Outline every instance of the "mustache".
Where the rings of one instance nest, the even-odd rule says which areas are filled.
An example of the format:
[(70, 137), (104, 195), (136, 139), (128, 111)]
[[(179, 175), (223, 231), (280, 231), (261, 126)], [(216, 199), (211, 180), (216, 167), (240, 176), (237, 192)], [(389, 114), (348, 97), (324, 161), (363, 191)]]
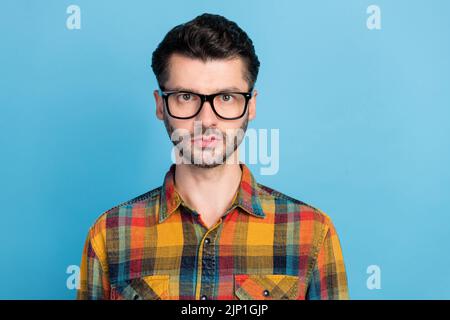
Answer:
[[(171, 139), (172, 141), (176, 138), (175, 140), (179, 140), (181, 138), (183, 141), (186, 140), (188, 141), (196, 139), (209, 138), (213, 137), (219, 140), (225, 140), (228, 135), (232, 134), (231, 132), (227, 133), (217, 128), (213, 127), (206, 127), (196, 128), (193, 133), (185, 129), (177, 129), (170, 125), (169, 131), (171, 134)], [(179, 143), (180, 141), (176, 141)]]
[(197, 140), (211, 140), (214, 136), (214, 139), (220, 142), (222, 141), (233, 144), (238, 141), (240, 136), (246, 133), (240, 128), (227, 130), (227, 132), (224, 132), (219, 129), (215, 128), (213, 129), (209, 128), (205, 128), (204, 130), (197, 132), (193, 133), (186, 130), (174, 129), (176, 130), (171, 131), (170, 137), (172, 142), (175, 146), (189, 144)]
[(202, 128), (202, 130), (198, 132), (191, 133), (190, 136), (193, 139), (197, 139), (205, 137), (213, 137), (223, 140), (221, 139), (225, 139), (226, 135), (225, 133), (220, 130), (216, 128)]

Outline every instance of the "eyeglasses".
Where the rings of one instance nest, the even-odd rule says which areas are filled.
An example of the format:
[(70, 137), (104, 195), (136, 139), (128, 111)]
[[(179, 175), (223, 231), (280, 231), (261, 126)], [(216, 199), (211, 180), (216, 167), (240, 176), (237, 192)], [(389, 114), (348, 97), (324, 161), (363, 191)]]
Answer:
[(227, 120), (233, 120), (241, 118), (245, 114), (248, 103), (252, 96), (252, 90), (249, 92), (223, 92), (207, 95), (197, 93), (188, 91), (164, 91), (160, 90), (160, 94), (163, 98), (167, 109), (170, 116), (177, 119), (189, 119), (195, 117), (201, 110), (205, 101), (209, 102), (215, 114), (220, 118)]

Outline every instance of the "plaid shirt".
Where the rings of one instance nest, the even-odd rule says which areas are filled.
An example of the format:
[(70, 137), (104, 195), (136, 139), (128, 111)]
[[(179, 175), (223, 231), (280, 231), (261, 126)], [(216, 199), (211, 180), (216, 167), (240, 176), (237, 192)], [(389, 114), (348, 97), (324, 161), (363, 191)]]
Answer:
[(241, 162), (242, 175), (239, 187), (229, 208), (218, 222), (210, 228), (205, 227), (198, 213), (185, 204), (176, 190), (174, 183), (175, 163), (167, 172), (162, 186), (104, 212), (96, 221), (88, 232), (81, 261), (80, 282), (77, 299), (223, 299), (231, 300), (242, 299), (348, 299), (347, 278), (340, 243), (335, 229), (329, 217), (320, 210), (256, 182), (248, 167)]

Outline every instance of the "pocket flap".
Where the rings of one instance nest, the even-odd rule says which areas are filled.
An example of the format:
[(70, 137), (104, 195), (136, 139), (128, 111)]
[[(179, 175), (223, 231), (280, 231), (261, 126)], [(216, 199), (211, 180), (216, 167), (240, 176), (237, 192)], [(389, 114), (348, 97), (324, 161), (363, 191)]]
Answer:
[(281, 274), (251, 275), (243, 275), (235, 275), (235, 293), (238, 298), (242, 300), (286, 300), (297, 299), (298, 295), (298, 276), (285, 275)]
[(169, 295), (169, 275), (151, 275), (129, 280), (111, 287), (111, 300), (154, 300), (167, 299)]

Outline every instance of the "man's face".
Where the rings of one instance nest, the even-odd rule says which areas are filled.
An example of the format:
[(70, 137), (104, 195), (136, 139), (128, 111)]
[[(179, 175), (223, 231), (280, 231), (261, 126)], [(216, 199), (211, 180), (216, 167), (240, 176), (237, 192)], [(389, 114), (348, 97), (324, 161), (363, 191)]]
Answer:
[[(237, 163), (237, 149), (244, 137), (248, 122), (255, 117), (256, 99), (256, 89), (248, 103), (248, 109), (242, 118), (234, 120), (227, 120), (219, 118), (213, 111), (209, 102), (205, 101), (201, 111), (194, 117), (190, 119), (175, 119), (168, 114), (161, 97), (155, 89), (154, 94), (156, 102), (156, 114), (158, 119), (163, 120), (170, 138), (180, 152), (184, 162), (207, 168), (215, 167), (226, 162), (227, 159)], [(222, 60), (209, 60), (204, 62), (199, 59), (194, 59), (174, 53), (169, 60), (169, 75), (168, 80), (164, 85), (166, 91), (183, 90), (203, 94), (209, 94), (234, 91), (239, 92), (248, 92), (249, 86), (245, 78), (246, 66), (241, 58)]]

